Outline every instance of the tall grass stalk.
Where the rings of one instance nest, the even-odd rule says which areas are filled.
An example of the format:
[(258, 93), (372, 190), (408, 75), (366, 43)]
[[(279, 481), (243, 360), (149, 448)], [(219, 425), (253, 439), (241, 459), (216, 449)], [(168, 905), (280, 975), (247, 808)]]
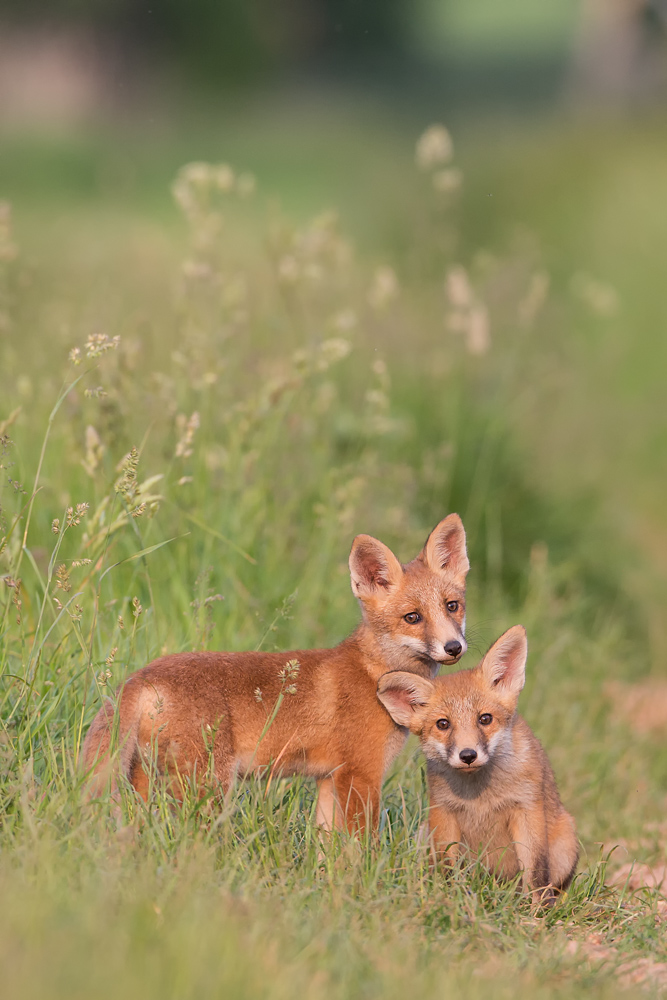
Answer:
[[(330, 212), (299, 226), (271, 214), (253, 249), (235, 256), (234, 218), (251, 186), (223, 165), (191, 164), (179, 174), (174, 192), (188, 224), (182, 262), (161, 295), (145, 300), (140, 315), (129, 308), (130, 270), (118, 282), (107, 334), (90, 333), (83, 349), (50, 334), (51, 294), (44, 282), (43, 325), (21, 331), (41, 345), (22, 362), (35, 390), (32, 409), (18, 415), (2, 446), (34, 485), (27, 495), (3, 457), (0, 562), (6, 591), (0, 642), (0, 958), (7, 995), (188, 998), (206, 993), (267, 998), (428, 997), (613, 997), (642, 980), (656, 984), (664, 955), (664, 901), (658, 892), (605, 884), (618, 838), (651, 862), (644, 830), (661, 831), (666, 759), (635, 736), (603, 697), (607, 679), (645, 668), (641, 621), (610, 543), (593, 552), (587, 541), (603, 522), (594, 502), (565, 506), (535, 483), (532, 461), (515, 432), (516, 420), (539, 419), (519, 390), (538, 375), (560, 303), (546, 297), (546, 280), (527, 257), (453, 259), (453, 197), (426, 174), (417, 198), (420, 272), (361, 259)], [(412, 742), (386, 780), (378, 837), (323, 836), (315, 824), (315, 788), (306, 778), (283, 779), (278, 769), (204, 797), (184, 779), (178, 801), (152, 765), (147, 802), (120, 781), (117, 795), (88, 800), (78, 758), (82, 735), (105, 697), (113, 702), (125, 677), (155, 656), (204, 645), (222, 649), (295, 649), (336, 644), (357, 622), (345, 561), (356, 532), (375, 533), (405, 560), (415, 555), (431, 527), (452, 508), (465, 515), (472, 565), (469, 602), (470, 660), (511, 623), (526, 623), (531, 651), (522, 709), (550, 753), (565, 802), (576, 817), (584, 848), (580, 875), (551, 911), (536, 914), (518, 885), (496, 881), (475, 858), (465, 858), (449, 875), (430, 864), (424, 767)], [(56, 393), (52, 382), (69, 349), (100, 361)], [(278, 699), (266, 708), (265, 736), (299, 679), (286, 655)], [(61, 292), (75, 306), (88, 300), (74, 270)], [(15, 414), (15, 389), (0, 367), (1, 395)]]

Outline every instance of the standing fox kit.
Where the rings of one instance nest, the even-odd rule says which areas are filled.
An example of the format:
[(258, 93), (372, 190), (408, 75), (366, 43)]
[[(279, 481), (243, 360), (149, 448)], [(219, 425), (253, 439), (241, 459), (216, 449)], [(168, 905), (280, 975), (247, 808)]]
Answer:
[(182, 795), (184, 781), (226, 792), (237, 775), (254, 773), (301, 774), (317, 779), (319, 788), (317, 816), (320, 825), (361, 829), (378, 820), (382, 779), (403, 745), (406, 731), (398, 728), (377, 701), (377, 682), (387, 670), (412, 671), (424, 679), (435, 676), (441, 664), (454, 664), (465, 651), (465, 579), (469, 568), (463, 524), (455, 513), (438, 523), (417, 558), (403, 566), (385, 544), (365, 534), (355, 537), (349, 560), (352, 590), (361, 603), (362, 621), (354, 633), (333, 649), (270, 653), (190, 652), (161, 657), (129, 677), (118, 694), (118, 708), (108, 699), (93, 720), (83, 746), (83, 765), (91, 774), (91, 794), (99, 794), (121, 774), (145, 799), (149, 793), (149, 765), (151, 757), (177, 797)]
[(563, 808), (546, 754), (527, 724), (516, 712), (519, 693), (524, 686), (527, 643), (524, 627), (516, 625), (501, 636), (474, 670), (465, 670), (433, 680), (401, 671), (381, 676), (377, 695), (395, 722), (418, 735), (426, 759), (430, 798), (429, 825), (436, 853), (452, 860), (463, 846), (482, 854), (488, 866), (509, 879), (522, 870), (524, 885), (533, 891), (535, 901), (553, 899), (554, 889), (566, 889), (573, 877), (578, 859), (578, 846), (573, 819)]

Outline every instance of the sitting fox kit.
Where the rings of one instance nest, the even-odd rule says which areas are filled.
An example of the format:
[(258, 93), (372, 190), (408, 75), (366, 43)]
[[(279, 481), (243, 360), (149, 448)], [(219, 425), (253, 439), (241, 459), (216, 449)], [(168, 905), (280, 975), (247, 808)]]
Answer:
[(429, 827), (437, 855), (452, 860), (465, 845), (474, 853), (481, 851), (487, 865), (509, 879), (522, 870), (524, 885), (533, 891), (535, 901), (551, 901), (555, 889), (566, 889), (572, 880), (578, 860), (578, 846), (573, 819), (562, 806), (551, 767), (542, 746), (516, 711), (519, 694), (524, 685), (527, 644), (525, 628), (516, 625), (501, 636), (474, 670), (465, 670), (433, 680), (402, 671), (383, 674), (378, 683), (378, 697), (395, 722), (418, 735), (426, 758), (430, 798)]
[[(464, 530), (459, 516), (453, 513), (438, 524), (415, 559), (403, 566), (386, 545), (367, 535), (355, 538), (349, 560), (352, 589), (361, 604), (362, 622), (352, 635), (332, 649), (268, 653), (193, 652), (162, 656), (128, 678), (119, 693), (117, 716), (111, 699), (105, 702), (92, 723), (83, 746), (83, 762), (91, 777), (91, 794), (98, 795), (122, 775), (145, 799), (149, 796), (151, 758), (177, 797), (182, 795), (184, 781), (226, 792), (236, 777), (252, 773), (301, 774), (317, 779), (319, 787), (317, 818), (320, 825), (363, 829), (367, 822), (377, 823), (383, 777), (404, 744), (406, 731), (397, 726), (376, 699), (377, 682), (389, 670), (412, 671), (423, 679), (434, 677), (441, 664), (454, 664), (465, 651), (465, 580), (469, 568)], [(279, 710), (270, 718), (282, 694)]]

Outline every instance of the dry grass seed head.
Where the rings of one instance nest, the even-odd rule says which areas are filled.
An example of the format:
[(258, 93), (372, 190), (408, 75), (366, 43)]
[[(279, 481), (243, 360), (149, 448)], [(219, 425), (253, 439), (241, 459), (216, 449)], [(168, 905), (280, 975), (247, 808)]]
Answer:
[(449, 132), (442, 124), (434, 124), (425, 130), (417, 142), (415, 154), (416, 162), (419, 168), (425, 171), (429, 171), (450, 161), (453, 155), (453, 143)]

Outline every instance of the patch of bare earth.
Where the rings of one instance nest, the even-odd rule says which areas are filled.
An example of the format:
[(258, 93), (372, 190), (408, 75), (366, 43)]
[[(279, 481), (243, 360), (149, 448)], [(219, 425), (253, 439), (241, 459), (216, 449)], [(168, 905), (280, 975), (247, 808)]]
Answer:
[(629, 725), (640, 735), (654, 735), (667, 737), (667, 680), (648, 679), (636, 684), (626, 684), (616, 681), (609, 681), (605, 686), (604, 691), (613, 704), (615, 714)]
[(623, 987), (641, 986), (661, 994), (667, 990), (667, 962), (661, 962), (649, 957), (639, 957), (629, 959), (621, 954), (618, 949), (601, 934), (592, 932), (583, 941), (569, 940), (565, 950), (565, 954), (598, 968), (602, 971), (612, 973)]
[(661, 862), (652, 866), (647, 864), (638, 863), (634, 861), (629, 861), (618, 868), (609, 879), (610, 884), (620, 887), (627, 887), (631, 892), (643, 888), (655, 889), (664, 894), (667, 894), (667, 863)]
[[(602, 844), (603, 854), (610, 854), (610, 865), (615, 865), (607, 881), (627, 895), (621, 909), (628, 914), (622, 924), (624, 925), (646, 913), (647, 896), (632, 899), (632, 894), (646, 889), (655, 906), (655, 921), (658, 926), (667, 930), (667, 898), (659, 898), (659, 893), (667, 897), (667, 861), (662, 860), (667, 854), (667, 823), (647, 824), (644, 837), (636, 841), (624, 841), (618, 845)], [(661, 995), (667, 992), (667, 962), (658, 960), (663, 956), (629, 956), (622, 946), (623, 929), (609, 933), (591, 932), (583, 938), (571, 937), (565, 947), (565, 955), (612, 975), (624, 988), (641, 987)], [(636, 851), (658, 852), (661, 859), (651, 865), (630, 859)]]

